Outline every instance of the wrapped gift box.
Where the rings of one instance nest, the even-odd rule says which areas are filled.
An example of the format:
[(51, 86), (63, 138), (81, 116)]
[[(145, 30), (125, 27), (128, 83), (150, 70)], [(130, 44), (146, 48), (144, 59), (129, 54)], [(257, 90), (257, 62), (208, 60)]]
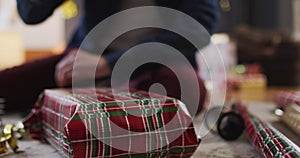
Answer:
[[(266, 92), (267, 82), (266, 78), (263, 74), (257, 73), (259, 74), (253, 74), (233, 75), (229, 75), (227, 82), (227, 87), (229, 91), (230, 92), (237, 98), (241, 98), (244, 100), (263, 100)], [(232, 96), (228, 96), (229, 99)]]
[(83, 89), (65, 89), (45, 90), (38, 100), (36, 105), (32, 112), (24, 121), (24, 123), (33, 138), (45, 140), (58, 150), (65, 157), (74, 157), (78, 158), (89, 157), (128, 157), (132, 156), (143, 157), (188, 157), (192, 155), (198, 146), (199, 142), (192, 123), (192, 119), (188, 113), (183, 103), (175, 99), (146, 92), (140, 91), (131, 91), (131, 94), (124, 91), (119, 91), (115, 92), (110, 89), (98, 89), (87, 88)]

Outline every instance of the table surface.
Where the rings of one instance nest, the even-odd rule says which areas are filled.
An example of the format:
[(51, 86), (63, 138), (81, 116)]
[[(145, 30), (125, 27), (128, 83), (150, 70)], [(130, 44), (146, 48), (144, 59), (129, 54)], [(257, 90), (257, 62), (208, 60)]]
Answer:
[[(212, 158), (221, 157), (231, 158), (242, 157), (261, 157), (248, 141), (245, 132), (237, 141), (225, 141), (218, 136), (210, 132), (204, 135), (202, 141), (197, 150), (193, 156), (193, 158), (204, 157), (214, 157)], [(258, 116), (263, 120), (268, 122), (280, 131), (289, 138), (296, 144), (300, 147), (300, 136), (297, 135), (280, 122), (278, 117), (273, 114), (273, 111), (275, 107), (274, 103), (272, 103), (272, 95), (275, 95), (278, 90), (274, 89), (270, 89), (264, 94), (269, 95), (263, 97), (259, 99), (249, 99), (245, 102), (251, 112)], [(33, 140), (24, 140), (19, 142), (20, 152), (16, 154), (11, 151), (3, 156), (8, 158), (45, 157), (53, 158), (54, 157), (60, 157), (59, 153), (53, 148), (49, 145)], [(2, 118), (5, 123), (14, 123), (22, 119), (17, 115), (7, 115)], [(202, 115), (198, 115), (194, 120), (194, 124), (197, 132), (204, 127)], [(241, 100), (240, 95), (235, 94), (234, 98), (239, 98)]]

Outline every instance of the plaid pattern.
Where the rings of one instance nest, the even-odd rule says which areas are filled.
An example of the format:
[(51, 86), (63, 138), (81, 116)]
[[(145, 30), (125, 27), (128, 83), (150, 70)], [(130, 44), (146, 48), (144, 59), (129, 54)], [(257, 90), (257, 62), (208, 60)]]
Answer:
[(291, 104), (296, 104), (300, 106), (300, 91), (296, 91), (292, 92), (282, 92), (278, 93), (276, 97), (275, 98), (275, 102), (280, 108), (284, 109)]
[(240, 104), (237, 107), (239, 114), (243, 117), (246, 128), (246, 131), (249, 139), (256, 149), (266, 158), (272, 158), (276, 157), (285, 158), (299, 158), (300, 156), (300, 150), (298, 146), (293, 143), (287, 138), (282, 134), (267, 123), (254, 116), (249, 113), (248, 112), (246, 107)]
[(56, 90), (46, 90), (41, 96), (31, 115), (25, 119), (24, 123), (29, 129), (32, 136), (37, 139), (44, 139), (54, 146), (65, 157), (75, 157), (79, 158), (88, 157), (190, 157), (194, 152), (198, 146), (198, 140), (193, 126), (191, 117), (181, 107), (182, 103), (175, 99), (154, 94), (151, 94), (151, 99), (148, 92), (139, 91), (135, 91), (129, 94), (119, 90), (114, 96), (111, 89), (96, 89), (96, 95), (92, 94), (93, 89), (76, 89), (73, 95), (70, 89), (58, 89)]
[(282, 117), (281, 118), (281, 119), (286, 125), (300, 136), (300, 106), (295, 105), (291, 105), (286, 108), (284, 113)]

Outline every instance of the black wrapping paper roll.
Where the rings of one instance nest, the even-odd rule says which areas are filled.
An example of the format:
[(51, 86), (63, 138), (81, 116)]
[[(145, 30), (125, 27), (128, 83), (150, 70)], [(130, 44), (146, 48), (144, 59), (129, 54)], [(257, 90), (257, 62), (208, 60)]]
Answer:
[(207, 128), (211, 130), (211, 132), (216, 133), (218, 133), (223, 139), (228, 140), (234, 140), (240, 137), (242, 134), (245, 128), (244, 124), (244, 120), (242, 118), (236, 111), (235, 104), (230, 105), (232, 106), (217, 106), (212, 108), (208, 110), (207, 115), (205, 119), (205, 124)]
[(240, 115), (235, 112), (231, 111), (232, 112), (227, 112), (222, 114), (218, 121), (217, 125), (217, 129), (219, 134), (223, 139), (228, 140), (235, 140), (239, 138), (242, 134), (245, 128), (243, 119)]

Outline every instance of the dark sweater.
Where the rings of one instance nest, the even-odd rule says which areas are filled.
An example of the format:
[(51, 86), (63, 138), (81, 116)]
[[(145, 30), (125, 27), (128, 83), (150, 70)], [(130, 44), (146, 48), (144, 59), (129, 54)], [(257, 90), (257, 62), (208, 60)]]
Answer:
[[(97, 24), (106, 18), (120, 10), (120, 4), (121, 0), (84, 0), (84, 12), (81, 18), (81, 20), (77, 28), (68, 44), (69, 47), (79, 47), (86, 36)], [(210, 34), (214, 33), (219, 15), (219, 11), (218, 0), (155, 0), (156, 5), (164, 7), (172, 8), (187, 14), (195, 19), (205, 27)], [(19, 13), (24, 22), (28, 24), (36, 24), (41, 22), (48, 18), (59, 5), (63, 3), (64, 0), (17, 0), (17, 5)], [(195, 53), (197, 50), (192, 44), (185, 39), (178, 35), (169, 31), (163, 30), (165, 31), (160, 31), (160, 33), (146, 38), (146, 40), (140, 42), (155, 42), (164, 43), (174, 47), (184, 54), (195, 68), (197, 67), (195, 57)], [(108, 61), (112, 68), (118, 59), (126, 50), (112, 50), (111, 52), (104, 55), (104, 56)], [(96, 50), (89, 49), (92, 52), (96, 52)]]

